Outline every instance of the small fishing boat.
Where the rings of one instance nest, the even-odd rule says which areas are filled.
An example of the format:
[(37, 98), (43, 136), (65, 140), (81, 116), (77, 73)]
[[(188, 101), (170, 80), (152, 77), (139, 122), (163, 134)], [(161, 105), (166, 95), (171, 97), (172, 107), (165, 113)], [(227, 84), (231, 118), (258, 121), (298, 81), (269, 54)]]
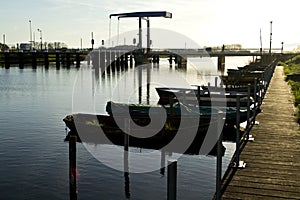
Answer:
[(270, 66), (265, 66), (254, 64), (248, 64), (250, 65), (246, 65), (243, 67), (238, 67), (239, 70), (248, 71), (264, 71)]
[[(128, 134), (129, 146), (134, 147), (158, 150), (164, 148), (165, 151), (179, 153), (196, 155), (200, 154), (200, 150), (209, 128), (209, 123), (205, 123), (206, 119), (200, 119), (191, 118), (187, 121), (185, 121), (185, 127), (180, 127), (180, 123), (175, 123), (174, 118), (167, 118), (165, 124), (163, 124), (161, 129), (156, 132), (152, 135), (148, 137), (143, 137), (144, 131), (143, 127), (147, 126), (151, 122), (149, 117), (142, 118), (142, 117), (132, 119), (131, 123), (137, 124), (141, 129), (132, 128), (129, 124), (129, 130), (125, 130), (115, 121), (113, 116), (107, 115), (102, 115), (84, 114), (80, 113), (67, 116), (63, 120), (68, 128), (71, 130), (65, 139), (67, 142), (70, 135), (76, 135), (79, 139), (79, 141), (91, 144), (103, 144), (124, 146), (124, 137)], [(208, 154), (211, 155), (216, 155), (216, 146), (213, 146), (211, 150)], [(215, 120), (209, 122), (216, 123), (211, 126), (217, 126), (217, 121)], [(223, 145), (223, 156), (226, 148)], [(147, 129), (147, 132), (152, 132), (152, 129)], [(178, 141), (174, 143), (175, 138), (182, 138), (175, 140)], [(137, 135), (131, 135), (132, 131)], [(125, 118), (124, 122), (128, 120)], [(185, 145), (184, 150), (182, 147)]]
[[(126, 123), (129, 120), (132, 125), (127, 125), (130, 129), (127, 131), (136, 133), (136, 136), (129, 135), (130, 146), (154, 149), (159, 149), (166, 146), (177, 136), (184, 138), (192, 138), (191, 144), (186, 149), (184, 153), (193, 154), (198, 154), (201, 148), (203, 142), (207, 134), (209, 127), (217, 127), (220, 113), (224, 113), (226, 117), (225, 124), (236, 124), (236, 108), (226, 107), (218, 107), (214, 108), (209, 106), (187, 105), (177, 102), (172, 105), (151, 105), (115, 103), (110, 101), (106, 106), (107, 114), (98, 115), (90, 114), (76, 114), (68, 116), (64, 119), (66, 126), (70, 129), (72, 133), (78, 135), (82, 140), (82, 133), (84, 137), (83, 141), (86, 142), (100, 144), (105, 143), (96, 134), (104, 134), (113, 144), (120, 145), (124, 145), (124, 138), (126, 134)], [(157, 131), (150, 137), (143, 137), (144, 132), (144, 128), (154, 121), (158, 122), (155, 126), (146, 130), (149, 131)], [(240, 113), (240, 122), (247, 120), (247, 109), (241, 108)], [(178, 152), (178, 147), (174, 146), (167, 150), (174, 152)], [(215, 152), (215, 147), (212, 151)]]
[(242, 75), (231, 75), (226, 76), (226, 75), (220, 77), (223, 83), (226, 87), (234, 87), (232, 88), (239, 87), (248, 87), (246, 86), (251, 85), (253, 86), (255, 82), (255, 78), (258, 85), (263, 83), (263, 75), (261, 74), (257, 74), (253, 73), (253, 75), (249, 74), (246, 76), (247, 75), (240, 76)]
[[(237, 100), (237, 96), (241, 97), (240, 98), (240, 106), (246, 107), (248, 103), (248, 87), (232, 88), (213, 88), (209, 89), (206, 87), (199, 87), (196, 89), (179, 88), (157, 87), (156, 90), (160, 98), (158, 103), (163, 105), (178, 101), (182, 101), (188, 104), (198, 104), (201, 106), (219, 106), (236, 107)], [(250, 104), (253, 104), (253, 99), (251, 93), (255, 93), (254, 92), (253, 86), (250, 90)]]

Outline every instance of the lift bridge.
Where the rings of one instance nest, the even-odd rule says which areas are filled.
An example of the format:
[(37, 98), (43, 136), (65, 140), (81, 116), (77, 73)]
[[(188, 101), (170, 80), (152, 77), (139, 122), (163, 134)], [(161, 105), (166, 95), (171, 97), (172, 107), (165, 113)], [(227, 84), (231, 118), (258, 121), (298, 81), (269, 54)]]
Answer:
[(118, 21), (121, 18), (138, 18), (139, 20), (139, 39), (138, 48), (141, 49), (142, 49), (142, 19), (146, 20), (147, 22), (147, 52), (151, 51), (150, 50), (150, 18), (153, 17), (157, 17), (172, 18), (172, 13), (165, 11), (152, 11), (148, 12), (138, 12), (124, 13), (112, 14), (108, 17), (118, 17)]

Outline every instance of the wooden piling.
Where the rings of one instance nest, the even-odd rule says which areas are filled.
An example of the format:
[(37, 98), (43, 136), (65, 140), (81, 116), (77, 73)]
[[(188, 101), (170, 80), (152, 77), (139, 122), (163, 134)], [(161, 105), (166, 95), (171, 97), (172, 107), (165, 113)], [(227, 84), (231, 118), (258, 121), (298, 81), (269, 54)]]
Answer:
[(107, 73), (110, 73), (110, 69), (111, 59), (111, 50), (107, 50), (106, 53), (105, 58), (106, 56), (106, 69)]
[(89, 53), (86, 58), (87, 58), (87, 64), (89, 67), (91, 60), (91, 55)]
[(178, 54), (177, 59), (177, 64), (178, 68), (182, 68), (186, 69), (187, 67), (187, 58), (185, 57), (179, 56)]
[(127, 53), (125, 53), (124, 56), (124, 66), (127, 71), (128, 68), (128, 58), (129, 54)]
[(10, 68), (10, 63), (9, 56), (9, 52), (4, 52), (4, 58), (5, 68), (8, 69)]
[(24, 61), (23, 52), (18, 52), (19, 64), (19, 68), (22, 69), (24, 68)]
[(124, 119), (124, 126), (125, 130), (124, 137), (124, 155), (123, 159), (124, 169), (125, 187), (125, 194), (126, 198), (130, 198), (130, 189), (129, 172), (129, 142), (130, 124), (130, 119)]
[(32, 64), (32, 68), (35, 69), (37, 68), (37, 53), (35, 52), (31, 52)]
[(106, 60), (105, 62), (106, 56), (105, 58), (106, 54), (106, 51), (104, 50), (100, 50), (100, 64), (101, 74), (103, 75), (105, 73), (106, 69)]
[(120, 66), (122, 71), (124, 70), (124, 66), (125, 62), (124, 59), (124, 55), (125, 54), (121, 53), (120, 58)]
[(80, 52), (76, 52), (76, 68), (79, 68), (80, 66)]
[(125, 186), (125, 195), (126, 199), (130, 199), (131, 194), (130, 193), (130, 183), (129, 172), (126, 172), (125, 170), (124, 174), (125, 182), (124, 180)]
[(220, 71), (223, 76), (225, 69), (225, 56), (223, 55), (219, 55), (218, 58), (218, 65), (217, 63), (218, 67), (218, 71)]
[(77, 198), (77, 177), (76, 160), (76, 145), (77, 137), (73, 135), (72, 134), (69, 138), (69, 175), (70, 193), (70, 199), (72, 200), (76, 200)]
[(112, 51), (111, 52), (111, 61), (110, 65), (112, 73), (113, 72), (115, 72), (116, 67), (115, 69), (116, 66), (115, 63), (116, 65), (115, 58), (116, 60), (115, 56), (116, 58), (116, 54), (114, 50)]
[(130, 68), (134, 67), (133, 66), (133, 55), (131, 51), (130, 56), (130, 62), (129, 60), (130, 64)]
[(169, 61), (170, 66), (172, 66), (172, 55), (170, 53), (169, 57), (168, 61)]
[(117, 71), (120, 71), (120, 52), (118, 49), (116, 52), (116, 60), (115, 64), (116, 62), (116, 67)]
[(161, 164), (160, 173), (163, 177), (165, 174), (165, 160), (166, 154), (165, 150), (161, 149), (161, 161), (160, 166)]
[(174, 55), (174, 63), (178, 65), (178, 56), (176, 55)]
[(143, 103), (142, 102), (142, 67), (139, 67), (138, 70), (138, 90), (139, 100), (139, 104)]
[(60, 56), (59, 52), (57, 52), (55, 53), (56, 57), (56, 69), (59, 69), (60, 67)]
[(92, 50), (91, 56), (93, 68), (96, 70), (99, 70), (100, 66), (100, 54), (99, 50), (94, 50), (93, 52)]
[(70, 52), (66, 52), (66, 67), (69, 68), (70, 68), (71, 62), (71, 57), (70, 59), (71, 55)]
[(49, 67), (49, 61), (48, 52), (44, 52), (44, 65), (47, 70)]
[(168, 160), (168, 167), (167, 188), (167, 199), (170, 200), (176, 200), (177, 196), (177, 160)]

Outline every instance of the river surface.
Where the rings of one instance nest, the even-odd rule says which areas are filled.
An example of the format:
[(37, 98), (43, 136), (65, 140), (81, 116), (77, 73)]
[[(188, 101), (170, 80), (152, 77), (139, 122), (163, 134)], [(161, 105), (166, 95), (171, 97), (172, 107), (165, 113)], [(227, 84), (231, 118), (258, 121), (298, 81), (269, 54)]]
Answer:
[[(66, 115), (76, 112), (90, 112), (89, 108), (74, 104), (74, 97), (92, 104), (95, 112), (100, 113), (105, 112), (104, 107), (107, 100), (122, 101), (126, 96), (130, 96), (130, 102), (155, 103), (158, 97), (155, 93), (155, 86), (161, 85), (161, 79), (154, 79), (159, 75), (166, 78), (172, 85), (172, 74), (179, 74), (190, 84), (196, 84), (204, 80), (202, 72), (195, 75), (191, 69), (181, 71), (167, 67), (162, 64), (158, 67), (150, 67), (151, 81), (157, 81), (150, 85), (150, 97), (147, 97), (143, 86), (142, 96), (140, 100), (134, 88), (130, 95), (120, 92), (125, 85), (138, 84), (137, 75), (134, 68), (124, 72), (97, 77), (94, 70), (84, 62), (79, 70), (72, 67), (71, 69), (62, 68), (58, 71), (53, 66), (47, 70), (42, 67), (33, 69), (29, 66), (24, 69), (13, 67), (9, 69), (0, 68), (0, 139), (0, 199), (69, 199), (69, 155), (68, 143), (64, 142), (66, 134), (65, 126), (62, 120)], [(130, 193), (130, 199), (167, 199), (167, 172), (164, 176), (159, 170), (143, 173), (129, 173), (126, 181), (123, 173), (104, 164), (98, 160), (86, 149), (85, 145), (78, 143), (77, 148), (77, 167), (78, 199), (127, 199)], [(215, 191), (216, 157), (200, 155), (183, 155), (178, 160), (178, 178), (177, 191), (178, 199), (211, 199)], [(223, 142), (227, 149), (223, 158), (223, 173), (226, 168), (235, 149), (235, 144), (227, 142)], [(226, 59), (227, 67), (233, 68), (237, 66), (243, 66), (248, 59)], [(87, 84), (90, 90), (85, 93), (92, 96), (78, 95)], [(147, 80), (147, 73), (142, 71), (143, 83)], [(218, 72), (213, 69), (207, 74), (212, 75)], [(207, 73), (207, 69), (203, 67), (203, 73)], [(136, 151), (145, 151), (141, 148)], [(173, 157), (169, 155), (167, 159)]]

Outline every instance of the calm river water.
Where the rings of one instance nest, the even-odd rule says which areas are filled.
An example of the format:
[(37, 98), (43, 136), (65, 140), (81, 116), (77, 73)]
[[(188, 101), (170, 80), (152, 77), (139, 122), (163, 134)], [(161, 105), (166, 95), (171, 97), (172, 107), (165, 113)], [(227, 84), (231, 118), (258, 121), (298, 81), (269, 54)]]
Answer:
[[(82, 82), (78, 77), (91, 77), (91, 90), (94, 95), (93, 100), (96, 112), (103, 112), (106, 100), (112, 99), (122, 101), (122, 95), (114, 95), (118, 90), (111, 90), (124, 83), (130, 83), (132, 76), (134, 84), (134, 76), (128, 75), (126, 81), (122, 80), (122, 73), (105, 77), (93, 78), (93, 71), (90, 67), (83, 63), (80, 69), (73, 68), (56, 70), (53, 66), (47, 70), (40, 66), (35, 70), (30, 67), (23, 69), (14, 66), (9, 69), (0, 68), (0, 92), (1, 96), (0, 107), (1, 112), (0, 117), (0, 199), (69, 199), (69, 176), (68, 143), (64, 142), (66, 131), (62, 120), (65, 116), (83, 108), (74, 108), (73, 102), (74, 92)], [(82, 144), (77, 144), (78, 199), (126, 199), (124, 173), (108, 167), (97, 160), (90, 154)], [(196, 156), (184, 155), (178, 161), (178, 199), (211, 199), (215, 190), (215, 170), (216, 158), (211, 156)], [(152, 172), (142, 173), (129, 173), (129, 185), (130, 199), (166, 199), (167, 177), (158, 170)], [(167, 77), (174, 73), (175, 69), (166, 68), (162, 66), (150, 69), (153, 77), (160, 73)], [(234, 143), (224, 143), (227, 149), (224, 157), (223, 170), (225, 170), (234, 150)], [(227, 60), (228, 65), (234, 67), (243, 65), (247, 59), (232, 59)], [(192, 83), (197, 79), (203, 79), (202, 75), (191, 75), (186, 72), (179, 72)], [(155, 84), (151, 87), (150, 96), (150, 103), (156, 102), (157, 98), (154, 89)], [(131, 101), (135, 103), (138, 99), (133, 91)], [(147, 101), (143, 95), (142, 102)], [(91, 98), (85, 96), (81, 98)]]

